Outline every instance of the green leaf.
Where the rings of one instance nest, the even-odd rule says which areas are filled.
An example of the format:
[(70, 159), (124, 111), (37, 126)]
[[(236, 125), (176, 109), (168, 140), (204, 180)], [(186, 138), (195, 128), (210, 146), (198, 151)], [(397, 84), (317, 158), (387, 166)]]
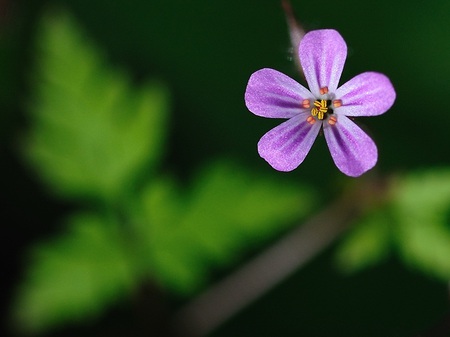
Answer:
[(161, 154), (168, 113), (168, 95), (166, 90), (160, 83), (149, 83), (139, 88), (132, 87), (125, 75), (105, 63), (105, 59), (93, 43), (87, 39), (69, 16), (58, 14), (44, 17), (37, 35), (38, 55), (32, 90), (32, 101), (30, 105), (33, 121), (27, 152), (37, 170), (53, 188), (65, 196), (76, 197), (95, 197), (107, 200), (113, 200), (129, 186), (144, 167), (151, 168), (157, 164)]
[(143, 262), (156, 276), (162, 284), (177, 292), (188, 293), (193, 291), (205, 281), (211, 268), (227, 265), (241, 254), (269, 239), (295, 223), (310, 210), (316, 196), (304, 186), (267, 178), (245, 170), (239, 166), (224, 162), (219, 162), (205, 169), (193, 183), (189, 192), (184, 193), (168, 178), (149, 184), (143, 194), (140, 202), (142, 214), (137, 222), (137, 232), (140, 233)]
[(127, 248), (116, 223), (107, 220), (96, 215), (84, 214), (73, 217), (69, 223), (69, 232), (57, 240), (41, 245), (33, 251), (31, 266), (27, 273), (25, 282), (21, 285), (14, 305), (13, 314), (18, 329), (30, 333), (39, 333), (50, 327), (70, 321), (77, 321), (97, 315), (103, 308), (130, 293), (134, 287), (136, 276), (132, 261), (128, 255)]
[(373, 265), (384, 259), (388, 256), (392, 241), (392, 217), (387, 210), (377, 210), (376, 212), (372, 212), (363, 219), (359, 221), (355, 228), (351, 230), (343, 240), (337, 250), (336, 259), (338, 265), (342, 271), (349, 273), (356, 272)]
[(395, 198), (395, 209), (399, 223), (397, 237), (397, 241), (402, 258), (409, 264), (431, 275), (446, 281), (450, 280), (450, 225), (449, 221), (450, 209), (450, 169), (436, 169), (411, 175), (400, 181)]

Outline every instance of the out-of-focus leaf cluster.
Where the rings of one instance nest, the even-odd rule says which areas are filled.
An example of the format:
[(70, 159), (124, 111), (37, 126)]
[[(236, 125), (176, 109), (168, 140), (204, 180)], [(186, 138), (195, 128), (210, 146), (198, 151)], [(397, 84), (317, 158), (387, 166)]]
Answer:
[(432, 276), (446, 281), (450, 280), (450, 169), (441, 168), (407, 175), (394, 183), (390, 201), (382, 208), (368, 214), (343, 241), (337, 255), (339, 265), (346, 271), (355, 271), (380, 261), (389, 255), (391, 251), (395, 251), (404, 262), (412, 267)]
[(150, 265), (162, 283), (177, 291), (190, 292), (195, 289), (207, 274), (208, 267), (233, 261), (243, 249), (253, 247), (292, 224), (294, 220), (307, 213), (311, 208), (314, 197), (312, 192), (304, 187), (272, 181), (246, 171), (242, 167), (224, 162), (218, 162), (204, 169), (186, 193), (182, 194), (171, 179), (162, 179), (150, 183), (143, 191), (139, 205), (141, 209), (140, 215), (136, 222), (141, 238), (147, 243), (140, 246), (145, 247), (146, 265)]
[(211, 268), (223, 266), (239, 258), (240, 254), (271, 238), (293, 224), (310, 210), (314, 201), (314, 194), (303, 185), (289, 184), (250, 172), (236, 164), (222, 161), (207, 166), (185, 189), (171, 175), (158, 173), (164, 148), (169, 108), (167, 88), (155, 83), (136, 88), (121, 73), (107, 64), (95, 46), (85, 38), (69, 15), (56, 13), (45, 17), (37, 36), (38, 57), (32, 85), (32, 98), (29, 107), (32, 118), (26, 151), (31, 164), (51, 189), (63, 197), (81, 199), (90, 206), (89, 212), (82, 210), (68, 218), (66, 231), (58, 237), (40, 244), (32, 250), (25, 279), (19, 287), (13, 311), (15, 321), (20, 329), (31, 333), (42, 332), (54, 326), (95, 316), (117, 301), (131, 295), (139, 285), (151, 279), (173, 293), (187, 294), (197, 289), (206, 281)]
[(148, 83), (139, 88), (132, 87), (124, 73), (106, 66), (104, 58), (82, 34), (75, 25), (64, 17), (48, 15), (42, 22), (37, 42), (38, 65), (34, 74), (33, 96), (30, 104), (33, 120), (28, 149), (28, 154), (41, 175), (53, 188), (65, 196), (83, 197), (87, 196), (108, 200), (113, 200), (126, 191), (133, 179), (142, 167), (150, 168), (155, 166), (161, 152), (168, 114), (168, 93), (165, 87), (157, 83)]
[(77, 320), (97, 314), (107, 305), (112, 303), (116, 298), (123, 298), (125, 294), (130, 294), (135, 285), (136, 278), (131, 251), (125, 238), (117, 223), (97, 215), (91, 214), (79, 214), (68, 220), (68, 231), (59, 238), (50, 243), (43, 243), (34, 248), (27, 279), (20, 289), (15, 305), (15, 319), (21, 324), (21, 328), (27, 332), (36, 332), (68, 320)]

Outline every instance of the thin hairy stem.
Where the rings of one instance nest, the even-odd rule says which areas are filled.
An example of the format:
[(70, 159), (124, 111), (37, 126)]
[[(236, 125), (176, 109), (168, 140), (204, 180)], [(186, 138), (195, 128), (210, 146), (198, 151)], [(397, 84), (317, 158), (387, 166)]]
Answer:
[(303, 69), (302, 69), (298, 55), (298, 51), (300, 42), (306, 32), (305, 31), (297, 19), (291, 4), (290, 0), (282, 0), (281, 2), (283, 10), (285, 14), (289, 32), (291, 44), (291, 54), (297, 68), (300, 74), (304, 77)]

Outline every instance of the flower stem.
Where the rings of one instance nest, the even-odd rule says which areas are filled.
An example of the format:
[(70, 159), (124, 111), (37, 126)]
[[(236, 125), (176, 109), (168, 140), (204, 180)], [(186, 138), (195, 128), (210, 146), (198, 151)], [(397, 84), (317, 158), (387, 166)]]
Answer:
[(282, 7), (285, 14), (290, 36), (292, 58), (294, 59), (297, 69), (304, 78), (303, 70), (301, 66), (300, 61), (298, 55), (298, 51), (300, 42), (306, 32), (305, 31), (297, 19), (291, 4), (290, 0), (281, 0)]

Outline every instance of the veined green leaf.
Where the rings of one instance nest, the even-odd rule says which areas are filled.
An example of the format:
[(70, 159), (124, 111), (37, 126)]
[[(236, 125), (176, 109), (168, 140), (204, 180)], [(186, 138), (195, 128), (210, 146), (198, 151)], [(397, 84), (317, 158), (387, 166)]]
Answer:
[(150, 83), (138, 88), (132, 87), (124, 74), (105, 64), (105, 60), (94, 44), (85, 37), (75, 23), (66, 15), (48, 15), (43, 20), (37, 36), (38, 55), (33, 85), (33, 94), (30, 106), (33, 118), (33, 124), (27, 150), (33, 164), (49, 184), (63, 195), (80, 197), (91, 196), (109, 200), (114, 198), (131, 184), (137, 173), (145, 167), (154, 167), (160, 157), (168, 113), (168, 95), (166, 90), (160, 83)]
[(225, 265), (242, 253), (285, 229), (310, 211), (316, 197), (305, 186), (285, 183), (249, 172), (238, 166), (223, 162), (220, 162), (205, 169), (193, 183), (188, 193), (182, 193), (170, 179), (154, 182), (148, 185), (141, 199), (142, 213), (136, 227), (140, 237), (145, 264), (164, 285), (176, 291), (187, 293), (192, 291), (204, 281), (210, 268)]
[(36, 333), (44, 330), (50, 327), (70, 321), (76, 321), (94, 316), (100, 312), (103, 308), (130, 293), (136, 282), (134, 264), (117, 224), (96, 215), (88, 214), (82, 214), (72, 218), (69, 223), (69, 231), (63, 237), (42, 245), (35, 249), (26, 278), (19, 289), (13, 312), (14, 318), (19, 330)]

